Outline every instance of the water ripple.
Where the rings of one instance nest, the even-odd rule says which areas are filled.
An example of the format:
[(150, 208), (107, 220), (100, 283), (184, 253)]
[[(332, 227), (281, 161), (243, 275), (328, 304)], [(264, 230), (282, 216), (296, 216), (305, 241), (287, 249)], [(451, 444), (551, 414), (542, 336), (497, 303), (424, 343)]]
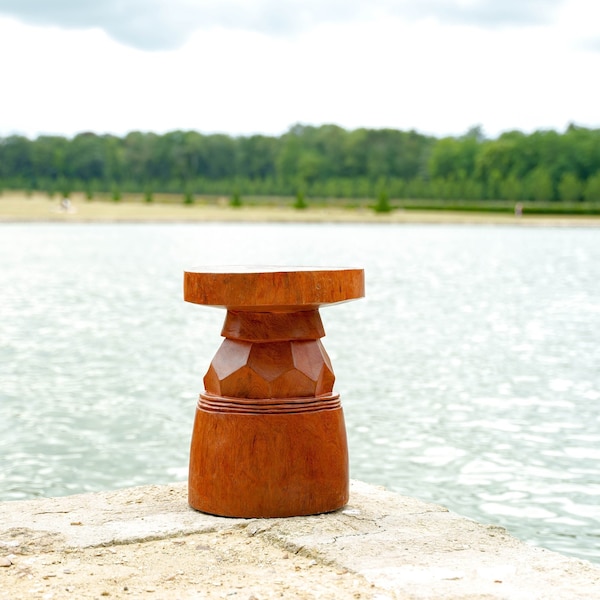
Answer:
[(190, 429), (203, 375), (219, 344), (223, 312), (187, 305), (181, 299), (182, 269), (203, 264), (346, 264), (366, 267), (367, 298), (321, 311), (328, 335), (324, 341), (335, 368), (347, 420), (352, 476), (445, 505), (466, 516), (502, 525), (521, 538), (562, 552), (600, 561), (600, 402), (600, 250), (596, 230), (503, 228), (455, 226), (283, 225), (196, 224), (192, 225), (0, 225), (0, 499), (15, 499), (80, 492), (186, 479)]

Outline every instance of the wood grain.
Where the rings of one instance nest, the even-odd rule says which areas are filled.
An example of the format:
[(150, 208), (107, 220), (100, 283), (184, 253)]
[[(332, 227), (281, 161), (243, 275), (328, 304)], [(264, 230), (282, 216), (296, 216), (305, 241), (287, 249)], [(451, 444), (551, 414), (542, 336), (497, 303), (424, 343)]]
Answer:
[(332, 511), (344, 506), (348, 502), (349, 484), (347, 443), (342, 409), (297, 414), (273, 415), (222, 414), (198, 410), (195, 419), (188, 491), (188, 501), (192, 507), (211, 514), (236, 517), (280, 517), (306, 515)]
[(330, 359), (320, 340), (325, 334), (318, 310), (319, 306), (355, 299), (364, 296), (364, 273), (361, 269), (287, 268), (274, 267), (262, 269), (223, 267), (184, 272), (184, 299), (190, 302), (228, 308), (222, 334), (225, 338), (212, 361), (204, 378), (205, 391), (201, 394), (197, 405), (191, 444), (188, 489), (189, 504), (195, 509), (218, 515), (237, 517), (283, 517), (329, 512), (341, 508), (348, 500), (348, 452), (343, 413), (338, 394), (333, 392), (335, 377)]

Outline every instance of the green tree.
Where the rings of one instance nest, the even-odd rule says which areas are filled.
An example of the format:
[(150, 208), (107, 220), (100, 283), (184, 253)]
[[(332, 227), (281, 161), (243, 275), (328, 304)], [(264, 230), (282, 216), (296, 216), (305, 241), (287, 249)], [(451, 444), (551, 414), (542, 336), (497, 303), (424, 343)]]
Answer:
[(105, 162), (104, 176), (102, 180), (106, 182), (106, 189), (109, 190), (114, 182), (120, 182), (124, 180), (125, 162), (122, 144), (122, 140), (115, 136), (110, 135), (101, 136), (104, 150)]
[(600, 170), (588, 179), (585, 185), (584, 193), (584, 197), (585, 201), (590, 202), (600, 202)]
[(70, 179), (76, 179), (84, 181), (90, 181), (93, 179), (103, 179), (106, 175), (106, 155), (104, 147), (104, 142), (102, 138), (93, 133), (83, 133), (77, 135), (65, 146), (63, 151), (64, 157), (64, 163), (63, 170), (66, 176)]
[(300, 189), (296, 194), (296, 198), (294, 204), (294, 208), (299, 209), (305, 209), (308, 207), (308, 203), (306, 201), (304, 192)]
[(259, 135), (255, 135), (247, 138), (240, 138), (237, 145), (236, 152), (238, 168), (238, 174), (251, 180), (263, 180), (270, 177), (274, 177), (276, 172), (275, 165), (279, 140), (276, 138)]
[(493, 169), (489, 174), (486, 183), (486, 198), (492, 200), (496, 200), (501, 197), (502, 179), (502, 175), (499, 170)]
[(375, 212), (382, 213), (389, 213), (392, 209), (389, 199), (388, 193), (386, 189), (382, 187), (379, 192), (378, 196), (377, 201), (374, 207)]
[(408, 182), (407, 187), (407, 198), (412, 199), (424, 199), (432, 197), (432, 191), (430, 182), (425, 181), (423, 178), (419, 177), (413, 179)]
[(93, 199), (96, 187), (96, 181), (93, 179), (85, 182), (85, 195), (87, 200), (90, 201)]
[[(380, 180), (385, 180), (388, 193), (395, 198), (424, 198), (471, 199), (517, 197), (521, 200), (537, 197), (564, 200), (585, 194), (587, 183), (600, 169), (600, 131), (570, 125), (564, 133), (537, 131), (527, 135), (517, 131), (504, 132), (496, 140), (486, 139), (476, 126), (460, 137), (437, 139), (411, 131), (365, 128), (349, 131), (334, 125), (313, 126), (296, 125), (280, 137), (256, 136), (233, 138), (222, 134), (206, 135), (192, 131), (174, 131), (164, 134), (132, 132), (122, 138), (85, 132), (70, 139), (58, 136), (40, 136), (34, 141), (22, 136), (0, 137), (0, 179), (6, 188), (50, 191), (51, 186), (88, 191), (90, 182), (98, 182), (99, 189), (110, 193), (114, 183), (124, 192), (143, 192), (147, 182), (152, 182), (153, 190), (182, 194), (187, 182), (197, 193), (232, 194), (235, 186), (242, 182), (247, 194), (294, 195), (301, 185), (305, 193), (323, 197), (378, 198)], [(577, 179), (582, 187), (576, 195)], [(516, 195), (515, 181), (521, 188)]]
[(120, 186), (117, 182), (113, 182), (111, 190), (111, 196), (113, 201), (115, 202), (119, 202), (122, 198), (122, 194)]
[(130, 181), (135, 182), (139, 189), (144, 186), (146, 182), (155, 178), (163, 165), (158, 162), (166, 157), (159, 157), (159, 150), (158, 148), (160, 137), (152, 133), (130, 132), (122, 141), (122, 149), (124, 177)]
[(568, 202), (573, 202), (581, 199), (583, 191), (583, 186), (580, 180), (572, 173), (564, 173), (558, 185), (558, 195), (560, 200)]
[(458, 177), (461, 172), (462, 177), (466, 179), (474, 172), (477, 156), (480, 150), (480, 145), (479, 136), (474, 133), (468, 134), (461, 138), (444, 138), (434, 143), (431, 152), (429, 160), (429, 174), (431, 178), (442, 177), (440, 178)]
[(56, 187), (63, 198), (69, 198), (71, 194), (72, 188), (72, 182), (66, 177), (60, 177), (56, 183)]
[(513, 173), (501, 181), (499, 188), (500, 198), (504, 200), (515, 201), (524, 199), (523, 189), (523, 185)]
[(238, 191), (236, 190), (235, 190), (230, 198), (230, 202), (229, 203), (231, 207), (238, 208), (242, 206), (242, 202), (241, 197)]
[(25, 188), (35, 186), (34, 168), (32, 160), (32, 151), (33, 143), (25, 137), (21, 136), (11, 136), (2, 140), (0, 144), (0, 178), (7, 180), (11, 180), (18, 185)]
[(65, 175), (65, 155), (69, 142), (66, 138), (57, 136), (40, 136), (32, 143), (31, 150), (31, 156), (34, 175), (37, 181), (43, 180), (47, 182), (53, 181)]
[(553, 189), (552, 180), (548, 171), (545, 167), (538, 167), (530, 173), (528, 181), (529, 185), (529, 194), (532, 199), (538, 201), (548, 201), (552, 199), (553, 195)]
[(474, 176), (479, 180), (486, 183), (492, 172), (498, 172), (504, 180), (511, 174), (516, 172), (515, 167), (516, 148), (519, 142), (520, 133), (515, 136), (511, 136), (501, 137), (496, 140), (489, 140), (481, 144), (474, 162)]

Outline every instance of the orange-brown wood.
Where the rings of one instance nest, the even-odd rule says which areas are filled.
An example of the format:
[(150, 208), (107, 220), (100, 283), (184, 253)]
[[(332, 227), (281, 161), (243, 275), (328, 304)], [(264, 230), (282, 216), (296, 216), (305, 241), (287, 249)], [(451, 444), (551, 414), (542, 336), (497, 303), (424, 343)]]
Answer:
[(258, 269), (225, 267), (186, 271), (184, 277), (184, 299), (191, 302), (228, 308), (222, 334), (225, 338), (204, 378), (205, 392), (201, 394), (197, 407), (191, 444), (188, 498), (192, 508), (214, 514), (239, 517), (276, 517), (312, 514), (337, 510), (348, 500), (348, 456), (344, 418), (338, 395), (332, 391), (335, 378), (330, 360), (320, 340), (325, 334), (318, 310), (318, 306), (351, 300), (364, 296), (364, 272), (360, 269), (294, 268), (270, 268)]
[(345, 427), (342, 408), (307, 413), (271, 414), (260, 415), (211, 412), (197, 409), (193, 435), (194, 444), (190, 459), (188, 498), (191, 507), (213, 514), (236, 517), (280, 517), (306, 515), (332, 511), (345, 505), (348, 500), (348, 458)]
[(261, 267), (261, 271), (244, 267), (224, 267), (188, 271), (184, 272), (184, 299), (189, 302), (235, 309), (274, 312), (281, 310), (316, 308), (321, 305), (337, 303), (359, 298), (364, 296), (364, 273), (362, 269), (339, 269), (303, 267), (286, 268), (276, 267)]

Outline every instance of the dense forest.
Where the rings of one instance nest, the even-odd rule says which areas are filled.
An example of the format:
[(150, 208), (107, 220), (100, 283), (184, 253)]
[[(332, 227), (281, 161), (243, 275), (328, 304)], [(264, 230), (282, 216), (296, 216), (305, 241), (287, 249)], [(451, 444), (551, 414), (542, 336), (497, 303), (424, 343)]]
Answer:
[(229, 194), (253, 196), (288, 196), (300, 193), (314, 198), (374, 198), (383, 193), (393, 199), (426, 199), (480, 201), (600, 202), (600, 131), (571, 125), (564, 133), (547, 130), (527, 134), (517, 131), (506, 132), (495, 139), (486, 139), (479, 128), (472, 128), (464, 136), (439, 139), (412, 131), (359, 129), (351, 131), (332, 125), (316, 127), (296, 125), (280, 137), (263, 136), (233, 137), (221, 134), (206, 135), (193, 131), (176, 131), (164, 134), (133, 132), (123, 137), (82, 133), (70, 139), (58, 136), (41, 136), (34, 140), (19, 136), (0, 138), (0, 189), (39, 190), (67, 195), (74, 191), (84, 191), (91, 199), (96, 192), (111, 192), (116, 199), (121, 193), (140, 192), (150, 196), (158, 192), (193, 194)]

